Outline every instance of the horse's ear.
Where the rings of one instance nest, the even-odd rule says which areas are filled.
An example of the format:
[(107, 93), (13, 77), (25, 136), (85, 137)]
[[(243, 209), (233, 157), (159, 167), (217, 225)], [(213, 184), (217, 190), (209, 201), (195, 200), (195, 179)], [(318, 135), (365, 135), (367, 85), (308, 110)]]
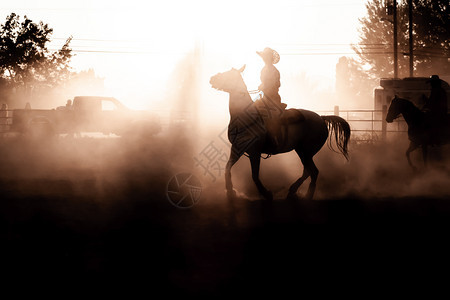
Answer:
[(245, 70), (246, 66), (245, 63), (238, 71), (241, 73)]

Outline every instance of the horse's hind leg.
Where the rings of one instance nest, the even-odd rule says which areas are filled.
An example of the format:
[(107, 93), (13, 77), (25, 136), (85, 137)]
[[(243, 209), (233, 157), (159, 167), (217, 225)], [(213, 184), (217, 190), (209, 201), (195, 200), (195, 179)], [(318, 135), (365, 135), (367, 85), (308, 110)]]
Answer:
[(294, 196), (301, 185), (307, 178), (311, 176), (311, 182), (308, 189), (306, 196), (307, 199), (312, 199), (315, 191), (317, 177), (319, 172), (312, 159), (312, 157), (307, 157), (301, 152), (296, 150), (296, 151), (300, 158), (303, 164), (304, 168), (302, 176), (295, 182), (291, 186), (289, 189), (288, 197)]
[(313, 198), (315, 191), (316, 187), (316, 183), (318, 176), (319, 172), (312, 158), (312, 157), (306, 161), (309, 170), (310, 170), (311, 181), (309, 186), (308, 191), (305, 198), (309, 200)]
[(291, 185), (289, 189), (288, 198), (295, 196), (296, 193), (299, 188), (304, 181), (309, 177), (309, 173), (306, 168), (305, 166), (301, 177), (295, 182)]
[(406, 156), (408, 163), (413, 170), (415, 171), (417, 170), (415, 166), (413, 165), (411, 160), (410, 157), (410, 153), (415, 150), (418, 146), (412, 142), (411, 142), (406, 152)]

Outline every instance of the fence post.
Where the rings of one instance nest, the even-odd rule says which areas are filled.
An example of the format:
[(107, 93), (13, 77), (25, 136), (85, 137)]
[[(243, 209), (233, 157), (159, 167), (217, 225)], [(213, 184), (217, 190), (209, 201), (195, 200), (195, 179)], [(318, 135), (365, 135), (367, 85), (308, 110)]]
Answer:
[(337, 106), (334, 106), (334, 115), (339, 116), (339, 106), (335, 105)]
[(382, 140), (385, 141), (386, 141), (387, 133), (387, 124), (386, 120), (387, 112), (387, 105), (383, 105), (382, 108), (382, 121), (381, 119), (382, 127)]

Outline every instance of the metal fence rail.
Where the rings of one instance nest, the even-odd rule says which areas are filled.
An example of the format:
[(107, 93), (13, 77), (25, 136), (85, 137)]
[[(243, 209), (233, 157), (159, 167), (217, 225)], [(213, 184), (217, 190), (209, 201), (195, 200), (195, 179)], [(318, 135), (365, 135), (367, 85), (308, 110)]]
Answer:
[(336, 115), (345, 119), (350, 125), (353, 136), (354, 139), (364, 141), (380, 140), (384, 140), (393, 135), (406, 133), (408, 128), (406, 123), (402, 117), (397, 118), (393, 123), (387, 123), (385, 120), (387, 113), (387, 108), (385, 105), (382, 110), (357, 109), (353, 110), (340, 110), (339, 106), (335, 106), (333, 111), (330, 110), (326, 111), (315, 111), (322, 115)]
[[(403, 134), (407, 132), (407, 125), (403, 118), (400, 117), (390, 124), (385, 121), (387, 111), (387, 107), (385, 107), (381, 110), (357, 109), (353, 110), (340, 110), (338, 106), (334, 106), (334, 110), (325, 110), (317, 111), (315, 112), (321, 115), (336, 115), (345, 119), (350, 124), (353, 140), (366, 141), (383, 140), (395, 134)], [(9, 131), (11, 127), (13, 116), (13, 110), (0, 110), (0, 133), (4, 133)], [(164, 125), (169, 126), (169, 119), (173, 119), (173, 115), (172, 118), (166, 117), (163, 121)]]
[(12, 125), (13, 111), (11, 110), (0, 110), (0, 133), (4, 133), (9, 131), (10, 129), (11, 123)]

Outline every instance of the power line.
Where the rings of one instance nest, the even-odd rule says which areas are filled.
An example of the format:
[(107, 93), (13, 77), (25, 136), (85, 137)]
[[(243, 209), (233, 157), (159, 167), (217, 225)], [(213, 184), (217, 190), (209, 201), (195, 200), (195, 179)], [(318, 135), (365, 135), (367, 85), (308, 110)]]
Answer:
[[(112, 39), (106, 39), (88, 38), (72, 38), (73, 41), (85, 41), (104, 42), (142, 42), (142, 40), (130, 40)], [(53, 40), (67, 40), (67, 38), (66, 38), (56, 37), (58, 38), (53, 38)]]
[[(71, 49), (72, 52), (79, 53), (94, 53), (115, 54), (146, 54), (165, 55), (163, 54), (170, 55), (187, 54), (190, 52), (178, 52), (158, 51), (127, 51), (107, 50), (89, 50), (75, 49)], [(48, 49), (51, 51), (58, 51), (61, 49)]]
[[(390, 43), (363, 43), (359, 44), (349, 43), (275, 43), (276, 46), (284, 47), (288, 46), (290, 47), (313, 46), (390, 46)], [(72, 38), (72, 41), (103, 42), (120, 42), (120, 43), (124, 42), (130, 43), (128, 42), (135, 43), (137, 42), (142, 43), (146, 40), (137, 40), (115, 39), (111, 39), (91, 38)], [(67, 40), (67, 38), (57, 37), (52, 40)]]
[[(106, 50), (92, 50), (72, 49), (71, 51), (75, 53), (89, 53), (112, 54), (130, 54), (153, 55), (174, 55), (187, 54), (190, 52), (178, 52), (156, 51), (128, 51)], [(393, 51), (384, 51), (382, 52), (363, 52), (359, 53), (353, 52), (280, 52), (281, 55), (290, 56), (311, 56), (334, 55), (393, 55)], [(450, 57), (445, 55), (439, 55), (432, 53), (418, 53), (416, 54), (422, 56), (437, 57), (446, 58)], [(48, 49), (51, 51), (57, 51), (60, 49)]]
[[(280, 54), (290, 56), (307, 56), (340, 55), (394, 55), (393, 51), (389, 49), (391, 45), (386, 43), (366, 43), (362, 44), (332, 43), (294, 43), (290, 44), (282, 44), (285, 46), (280, 48)], [(190, 53), (187, 51), (182, 51), (178, 52), (149, 49), (149, 45), (144, 47), (137, 45), (129, 45), (139, 42), (130, 40), (112, 40), (106, 39), (72, 38), (73, 41), (101, 42), (99, 45), (75, 45), (69, 46), (74, 53), (91, 53), (114, 54), (131, 54), (154, 55), (176, 55)], [(435, 47), (422, 47), (424, 48), (414, 49), (424, 56), (437, 57), (445, 57), (445, 50), (441, 51)], [(343, 47), (348, 47), (350, 46), (357, 47), (359, 51), (338, 51)], [(108, 46), (100, 44), (106, 42), (129, 43), (126, 45), (120, 45)], [(62, 38), (54, 38), (57, 40), (67, 40)]]

